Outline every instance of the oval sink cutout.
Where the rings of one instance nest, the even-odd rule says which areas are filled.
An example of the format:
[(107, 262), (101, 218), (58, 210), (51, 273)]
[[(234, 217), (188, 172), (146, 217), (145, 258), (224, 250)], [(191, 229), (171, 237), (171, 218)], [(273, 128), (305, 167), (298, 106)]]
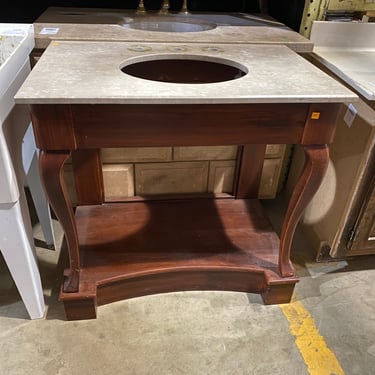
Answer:
[(164, 58), (157, 56), (152, 59), (139, 61), (129, 64), (121, 68), (122, 72), (131, 76), (143, 79), (162, 82), (190, 84), (202, 84), (222, 82), (240, 78), (247, 74), (247, 69), (239, 64), (229, 60), (215, 58), (202, 60), (198, 58), (178, 58), (174, 57)]
[(160, 16), (147, 19), (139, 19), (129, 23), (124, 24), (123, 27), (139, 30), (162, 32), (198, 32), (210, 30), (216, 28), (216, 23), (207, 22), (202, 20), (188, 19), (190, 18), (180, 19), (174, 19), (170, 16), (166, 17)]

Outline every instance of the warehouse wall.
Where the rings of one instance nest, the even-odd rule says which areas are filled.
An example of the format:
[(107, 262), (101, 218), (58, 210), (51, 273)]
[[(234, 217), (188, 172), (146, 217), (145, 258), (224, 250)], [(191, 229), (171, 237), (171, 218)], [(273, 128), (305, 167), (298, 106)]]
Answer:
[[(0, 22), (33, 22), (44, 10), (50, 6), (67, 7), (81, 7), (104, 8), (133, 9), (137, 7), (139, 0), (110, 0), (106, 1), (102, 0), (77, 0), (79, 1), (67, 0), (3, 0), (0, 13)], [(243, 12), (260, 12), (259, 0), (188, 0), (189, 9), (196, 11), (209, 11), (230, 12), (234, 11)], [(159, 9), (162, 0), (143, 0), (148, 9)], [(181, 6), (182, 0), (171, 0), (171, 9), (177, 9)]]

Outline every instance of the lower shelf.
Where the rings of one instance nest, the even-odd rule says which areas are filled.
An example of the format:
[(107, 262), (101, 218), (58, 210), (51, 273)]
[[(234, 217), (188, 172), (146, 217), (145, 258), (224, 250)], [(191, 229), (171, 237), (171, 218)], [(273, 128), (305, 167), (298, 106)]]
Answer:
[(285, 278), (280, 276), (278, 269), (279, 240), (257, 200), (215, 199), (187, 199), (179, 200), (131, 202), (127, 203), (77, 207), (76, 222), (79, 235), (81, 266), (79, 291), (75, 293), (61, 293), (60, 297), (64, 302), (67, 318), (70, 320), (96, 318), (96, 306), (128, 298), (157, 293), (188, 290), (223, 290), (260, 293), (266, 304), (289, 302), (295, 285), (298, 280), (296, 276)]

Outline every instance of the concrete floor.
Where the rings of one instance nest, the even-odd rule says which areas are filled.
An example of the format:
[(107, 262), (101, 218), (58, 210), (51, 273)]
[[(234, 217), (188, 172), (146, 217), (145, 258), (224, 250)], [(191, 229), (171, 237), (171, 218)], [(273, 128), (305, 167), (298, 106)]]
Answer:
[[(59, 249), (54, 252), (38, 246), (37, 251), (48, 310), (44, 319), (30, 321), (2, 258), (0, 261), (0, 375), (53, 374), (141, 374), (165, 375), (172, 374), (236, 374), (341, 375), (375, 375), (375, 257), (362, 257), (347, 261), (324, 264), (314, 262), (314, 255), (299, 232), (294, 245), (292, 258), (301, 279), (296, 288), (295, 301), (292, 305), (264, 306), (259, 295), (227, 292), (186, 292), (140, 297), (99, 307), (97, 320), (66, 322), (63, 307), (58, 298), (61, 271), (58, 263), (62, 237), (59, 225), (55, 223)], [(37, 243), (43, 244), (40, 230), (36, 224), (34, 232)], [(292, 317), (285, 315), (285, 306), (296, 307)], [(267, 203), (270, 212), (275, 212), (272, 203)], [(312, 323), (306, 323), (310, 315)], [(300, 332), (294, 332), (297, 325)]]

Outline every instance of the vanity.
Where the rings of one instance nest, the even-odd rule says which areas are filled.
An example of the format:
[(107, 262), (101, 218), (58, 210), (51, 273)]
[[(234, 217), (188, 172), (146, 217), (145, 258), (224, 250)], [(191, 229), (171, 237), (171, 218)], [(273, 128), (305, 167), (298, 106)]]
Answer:
[[(216, 44), (282, 44), (299, 53), (311, 52), (313, 48), (312, 42), (279, 22), (265, 15), (258, 14), (190, 12), (186, 14), (182, 9), (177, 13), (164, 10), (145, 12), (141, 10), (86, 8), (69, 8), (49, 7), (34, 23), (36, 45), (32, 55), (32, 60), (37, 61), (51, 41), (75, 40), (117, 42), (155, 42), (185, 45), (192, 42), (201, 44), (205, 48), (211, 48)], [(140, 148), (101, 148), (101, 157), (103, 165), (104, 192), (106, 200), (111, 200), (138, 195), (161, 193), (233, 193), (233, 183), (235, 178), (238, 147), (234, 145), (219, 145), (210, 147), (186, 146)], [(291, 148), (283, 144), (267, 145), (264, 160), (258, 197), (262, 199), (272, 199), (277, 195), (284, 185)], [(73, 187), (72, 166), (67, 162), (65, 169), (67, 175), (68, 189), (75, 204), (76, 200)]]
[[(96, 318), (97, 306), (128, 298), (151, 294), (187, 290), (224, 290), (259, 293), (266, 304), (289, 303), (298, 278), (290, 261), (290, 248), (298, 220), (323, 178), (329, 158), (328, 146), (332, 141), (335, 131), (335, 121), (342, 102), (355, 100), (357, 96), (284, 45), (216, 44), (208, 47), (199, 43), (183, 43), (52, 41), (16, 96), (16, 101), (30, 106), (36, 140), (40, 153), (41, 176), (51, 204), (64, 230), (69, 256), (60, 295), (68, 320)], [(116, 202), (106, 202), (104, 195), (100, 148), (184, 146), (211, 146), (216, 145), (240, 145), (233, 194), (188, 194), (136, 196)], [(266, 144), (302, 144), (307, 161), (292, 193), (280, 237), (276, 234), (267, 218), (257, 197)], [(72, 161), (78, 206), (73, 210), (62, 172), (64, 165), (70, 157)]]

